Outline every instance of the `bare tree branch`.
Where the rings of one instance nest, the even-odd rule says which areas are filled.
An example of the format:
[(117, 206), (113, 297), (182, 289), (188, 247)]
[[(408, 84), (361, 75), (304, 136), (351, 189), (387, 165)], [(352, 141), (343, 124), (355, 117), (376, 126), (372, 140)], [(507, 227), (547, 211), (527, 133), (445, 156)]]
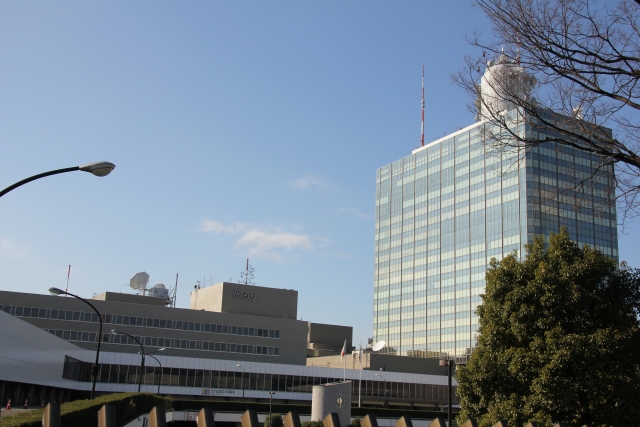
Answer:
[[(477, 119), (496, 124), (488, 127), (487, 141), (496, 149), (519, 148), (521, 158), (534, 148), (550, 142), (594, 155), (590, 172), (576, 170), (573, 192), (587, 192), (585, 206), (619, 204), (619, 221), (640, 214), (640, 28), (640, 0), (620, 0), (615, 3), (584, 0), (475, 0), (493, 23), (493, 40), (484, 42), (477, 33), (467, 38), (470, 44), (483, 52), (479, 56), (465, 58), (466, 66), (453, 77), (454, 82), (467, 91), (475, 101), (470, 107)], [(499, 78), (487, 79), (486, 74), (493, 70), (503, 73)], [(487, 67), (488, 59), (496, 60), (505, 66)], [(505, 105), (517, 111), (518, 117), (505, 113)], [(518, 126), (519, 120), (526, 120), (526, 133)], [(536, 129), (544, 130), (547, 138), (540, 140)], [(616, 188), (602, 188), (602, 182), (612, 182)]]

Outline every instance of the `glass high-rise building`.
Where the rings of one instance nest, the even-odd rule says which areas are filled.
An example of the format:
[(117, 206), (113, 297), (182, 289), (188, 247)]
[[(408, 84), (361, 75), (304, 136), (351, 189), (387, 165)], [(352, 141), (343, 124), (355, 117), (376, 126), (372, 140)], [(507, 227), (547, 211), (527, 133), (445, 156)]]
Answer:
[[(482, 121), (419, 148), (410, 155), (378, 169), (376, 175), (376, 191), (373, 340), (386, 340), (386, 351), (393, 354), (426, 357), (444, 356), (465, 358), (476, 344), (478, 318), (475, 312), (485, 288), (485, 274), (492, 257), (499, 259), (515, 250), (522, 256), (525, 243), (532, 242), (535, 235), (548, 235), (566, 225), (572, 238), (581, 246), (587, 244), (616, 259), (618, 254), (616, 211), (613, 201), (612, 170), (603, 168), (589, 179), (590, 186), (575, 186), (578, 182), (590, 176), (602, 159), (584, 151), (552, 143), (545, 143), (525, 153), (521, 148), (502, 151), (489, 150), (486, 143), (490, 122)], [(535, 119), (524, 120), (517, 109), (509, 112), (515, 132), (543, 140), (553, 132), (537, 125)]]

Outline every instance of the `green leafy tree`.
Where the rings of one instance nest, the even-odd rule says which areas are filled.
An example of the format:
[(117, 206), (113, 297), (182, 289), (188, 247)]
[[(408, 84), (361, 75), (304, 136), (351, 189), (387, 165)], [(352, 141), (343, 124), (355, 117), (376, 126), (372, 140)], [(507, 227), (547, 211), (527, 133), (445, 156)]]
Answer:
[(283, 420), (281, 415), (279, 414), (270, 414), (265, 417), (265, 418), (263, 426), (266, 427), (283, 427)]
[(461, 404), (458, 426), (468, 418), (476, 419), (481, 427), (490, 427), (500, 420), (506, 420), (509, 426), (517, 427), (536, 420), (540, 426), (550, 426), (559, 421), (569, 426), (596, 425), (638, 425), (640, 421), (640, 270), (630, 268), (624, 263), (619, 267), (609, 258), (589, 247), (577, 248), (564, 228), (557, 234), (552, 233), (547, 246), (541, 236), (526, 247), (527, 255), (521, 262), (514, 253), (500, 261), (492, 260), (486, 276), (487, 285), (482, 305), (478, 307), (479, 323), (478, 346), (466, 366), (459, 366), (456, 376)]

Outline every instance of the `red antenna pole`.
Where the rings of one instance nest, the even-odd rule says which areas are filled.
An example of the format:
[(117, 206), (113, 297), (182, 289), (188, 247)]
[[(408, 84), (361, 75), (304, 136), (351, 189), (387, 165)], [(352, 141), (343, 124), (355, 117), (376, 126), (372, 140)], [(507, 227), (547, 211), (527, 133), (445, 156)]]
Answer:
[(422, 115), (421, 122), (421, 147), (424, 146), (424, 109), (425, 105), (424, 92), (424, 64), (423, 62), (422, 69), (422, 94), (421, 111)]

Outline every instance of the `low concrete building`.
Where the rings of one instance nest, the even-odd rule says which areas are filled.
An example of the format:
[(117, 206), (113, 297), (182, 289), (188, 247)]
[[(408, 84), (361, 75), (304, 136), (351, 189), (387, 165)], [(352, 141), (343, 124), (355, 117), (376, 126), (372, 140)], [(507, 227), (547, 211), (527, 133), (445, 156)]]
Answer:
[[(105, 351), (136, 353), (141, 350), (136, 343), (124, 335), (113, 335), (110, 329), (117, 329), (136, 337), (147, 347), (166, 347), (174, 356), (207, 358), (301, 365), (306, 365), (308, 322), (289, 317), (297, 311), (289, 303), (286, 316), (281, 316), (271, 307), (259, 298), (270, 301), (280, 295), (282, 290), (224, 283), (216, 289), (223, 289), (222, 311), (165, 307), (165, 299), (147, 296), (106, 292), (89, 300), (103, 316), (103, 347)], [(82, 348), (95, 349), (99, 327), (98, 316), (84, 303), (76, 298), (0, 291), (0, 307), (5, 311)], [(244, 303), (254, 303), (243, 310), (236, 309), (233, 293), (237, 291), (246, 292), (258, 292), (258, 300), (248, 301), (238, 298)], [(297, 299), (297, 291), (286, 291), (291, 298)], [(242, 314), (229, 311), (245, 311)]]
[[(370, 371), (381, 371), (394, 372), (413, 373), (429, 375), (447, 375), (447, 367), (441, 367), (439, 364), (439, 359), (419, 357), (415, 357), (392, 355), (364, 351), (362, 357), (362, 369)], [(311, 366), (337, 368), (343, 368), (344, 362), (339, 355), (332, 355), (307, 359), (307, 366)], [(347, 355), (346, 364), (346, 369), (360, 369), (360, 362), (356, 353)]]
[(297, 316), (298, 292), (294, 290), (271, 288), (226, 282), (222, 282), (211, 286), (194, 290), (191, 294), (190, 309), (195, 310), (202, 310), (211, 312), (239, 314), (296, 320)]
[(347, 354), (353, 350), (352, 342), (353, 328), (350, 326), (333, 325), (309, 322), (307, 343), (308, 348), (307, 357), (315, 357), (324, 356), (336, 353), (340, 354), (345, 343)]
[[(332, 368), (219, 359), (175, 356), (172, 351), (155, 354), (157, 361), (148, 358), (143, 371), (139, 370), (141, 359), (139, 354), (109, 351), (103, 348), (100, 354), (100, 363), (96, 390), (98, 394), (136, 391), (138, 380), (142, 378), (142, 391), (198, 399), (220, 398), (238, 401), (243, 400), (269, 402), (273, 392), (273, 403), (311, 403), (313, 386), (346, 380), (351, 382), (350, 396), (343, 395), (344, 403), (351, 401), (354, 405), (361, 395), (362, 405), (443, 409), (447, 399), (447, 377), (442, 375), (429, 375), (386, 372), (376, 375), (376, 371)], [(91, 368), (95, 359), (95, 349), (85, 349), (40, 329), (24, 318), (0, 311), (0, 398), (3, 405), (11, 398), (14, 403), (28, 401), (29, 405), (39, 405), (43, 400), (63, 402), (80, 398), (87, 398), (91, 389)]]

